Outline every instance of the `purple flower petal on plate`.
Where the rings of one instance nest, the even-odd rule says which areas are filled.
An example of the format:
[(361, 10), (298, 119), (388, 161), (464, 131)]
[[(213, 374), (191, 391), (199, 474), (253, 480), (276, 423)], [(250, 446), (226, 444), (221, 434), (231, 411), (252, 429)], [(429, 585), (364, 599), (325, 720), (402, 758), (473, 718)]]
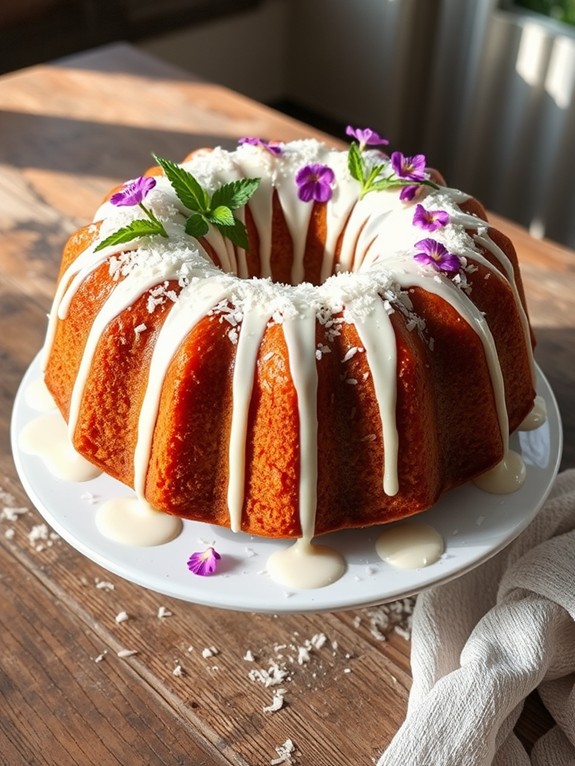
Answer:
[(217, 562), (221, 559), (221, 555), (211, 546), (202, 551), (193, 553), (188, 560), (187, 565), (189, 570), (195, 574), (202, 576), (210, 575), (214, 573), (217, 567)]

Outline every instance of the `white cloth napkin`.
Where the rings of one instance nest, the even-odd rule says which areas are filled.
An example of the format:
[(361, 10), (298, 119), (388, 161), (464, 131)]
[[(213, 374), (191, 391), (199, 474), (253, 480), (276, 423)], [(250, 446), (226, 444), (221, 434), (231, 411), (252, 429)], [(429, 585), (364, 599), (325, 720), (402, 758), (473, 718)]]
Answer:
[[(532, 523), (512, 544), (483, 565), (456, 580), (418, 595), (414, 612), (411, 659), (413, 680), (406, 719), (376, 766), (575, 766), (575, 469), (559, 474), (546, 503)], [(527, 695), (535, 688), (557, 724), (527, 752), (513, 731)]]

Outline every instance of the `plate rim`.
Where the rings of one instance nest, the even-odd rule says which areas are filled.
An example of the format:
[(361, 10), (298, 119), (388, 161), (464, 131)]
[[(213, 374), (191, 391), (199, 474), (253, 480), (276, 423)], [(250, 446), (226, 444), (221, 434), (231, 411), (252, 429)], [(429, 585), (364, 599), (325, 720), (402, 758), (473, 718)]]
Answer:
[[(56, 533), (72, 547), (105, 570), (148, 590), (197, 605), (240, 611), (259, 613), (296, 613), (338, 611), (373, 607), (396, 600), (413, 596), (422, 591), (462, 576), (494, 556), (510, 544), (528, 525), (540, 510), (548, 496), (558, 472), (562, 453), (563, 437), (561, 417), (553, 390), (541, 369), (536, 364), (537, 394), (544, 390), (549, 428), (549, 457), (545, 483), (536, 501), (518, 524), (487, 551), (470, 558), (466, 564), (448, 573), (430, 567), (416, 571), (428, 573), (420, 583), (411, 587), (389, 587), (362, 598), (360, 581), (353, 596), (329, 598), (331, 586), (312, 590), (292, 591), (276, 584), (278, 594), (277, 603), (260, 605), (257, 598), (239, 602), (230, 597), (214, 594), (213, 582), (223, 582), (230, 574), (219, 574), (215, 577), (190, 579), (190, 593), (185, 594), (170, 581), (170, 576), (150, 578), (122, 563), (115, 556), (105, 555), (98, 551), (84, 539), (78, 538), (55, 512), (48, 508), (26, 463), (33, 458), (43, 471), (47, 471), (36, 456), (24, 455), (18, 443), (21, 420), (28, 421), (40, 415), (25, 403), (26, 387), (41, 374), (39, 362), (40, 354), (36, 354), (20, 382), (13, 406), (10, 424), (10, 435), (13, 458), (19, 478), (30, 500), (40, 515)], [(197, 533), (200, 526), (208, 538), (215, 532), (224, 538), (234, 535), (234, 545), (260, 545), (263, 540), (244, 533), (237, 534), (210, 525), (184, 520), (184, 536), (186, 527), (193, 527), (193, 533)], [(376, 536), (384, 525), (378, 525), (364, 530), (346, 530), (321, 536), (322, 543), (333, 536), (364, 533), (367, 538)], [(446, 493), (435, 507), (410, 519), (424, 520), (426, 515), (438, 508), (448, 495), (450, 499), (465, 492), (468, 484)], [(96, 482), (103, 479), (117, 486), (119, 492), (133, 494), (133, 490), (103, 474)], [(495, 503), (505, 506), (507, 495), (484, 495)], [(63, 484), (77, 484), (48, 477), (48, 481)], [(290, 541), (265, 541), (263, 542), (284, 545)], [(120, 546), (120, 550), (132, 550), (137, 546)], [(166, 546), (154, 546), (155, 551)], [(404, 519), (391, 524), (401, 524)]]

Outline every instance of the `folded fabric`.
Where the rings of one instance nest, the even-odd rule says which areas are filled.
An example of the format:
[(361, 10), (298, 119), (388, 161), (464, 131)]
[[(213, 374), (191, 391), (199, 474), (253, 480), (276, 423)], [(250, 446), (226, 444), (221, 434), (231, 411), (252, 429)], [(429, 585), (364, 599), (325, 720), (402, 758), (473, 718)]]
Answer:
[[(376, 766), (575, 766), (575, 469), (559, 474), (546, 503), (529, 527), (510, 545), (486, 563), (458, 579), (418, 595), (414, 611), (411, 660), (413, 680), (406, 719)], [(536, 689), (557, 724), (534, 744), (529, 755), (513, 731), (526, 697)]]

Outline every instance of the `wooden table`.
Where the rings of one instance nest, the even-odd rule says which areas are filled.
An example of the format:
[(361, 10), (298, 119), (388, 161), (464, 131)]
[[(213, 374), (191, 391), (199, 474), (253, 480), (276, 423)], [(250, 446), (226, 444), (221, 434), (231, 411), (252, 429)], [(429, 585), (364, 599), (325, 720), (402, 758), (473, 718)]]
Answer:
[[(121, 44), (0, 78), (0, 512), (0, 693), (0, 763), (9, 765), (164, 764), (259, 766), (280, 757), (276, 748), (291, 739), (299, 754), (291, 762), (316, 766), (372, 763), (403, 720), (409, 686), (409, 642), (393, 628), (393, 610), (386, 608), (301, 616), (254, 615), (200, 607), (158, 596), (107, 573), (60, 540), (44, 539), (40, 519), (18, 482), (9, 447), (9, 421), (12, 403), (23, 373), (42, 344), (61, 248), (69, 233), (88, 219), (110, 185), (138, 174), (150, 161), (150, 151), (177, 159), (198, 145), (234, 145), (238, 135), (257, 135), (288, 139), (311, 133), (309, 128), (219, 86), (203, 83)], [(565, 422), (564, 467), (575, 465), (575, 314), (571, 308), (575, 285), (575, 254), (533, 238), (517, 227), (496, 219), (513, 237), (520, 252), (531, 315), (539, 339), (537, 358), (556, 392)], [(250, 670), (267, 670), (275, 663), (286, 670), (284, 708), (266, 713), (276, 688), (250, 678)], [(535, 698), (522, 718), (521, 731), (529, 741), (547, 724)], [(128, 657), (118, 656), (124, 649), (138, 652)], [(115, 619), (124, 610), (130, 619)]]

